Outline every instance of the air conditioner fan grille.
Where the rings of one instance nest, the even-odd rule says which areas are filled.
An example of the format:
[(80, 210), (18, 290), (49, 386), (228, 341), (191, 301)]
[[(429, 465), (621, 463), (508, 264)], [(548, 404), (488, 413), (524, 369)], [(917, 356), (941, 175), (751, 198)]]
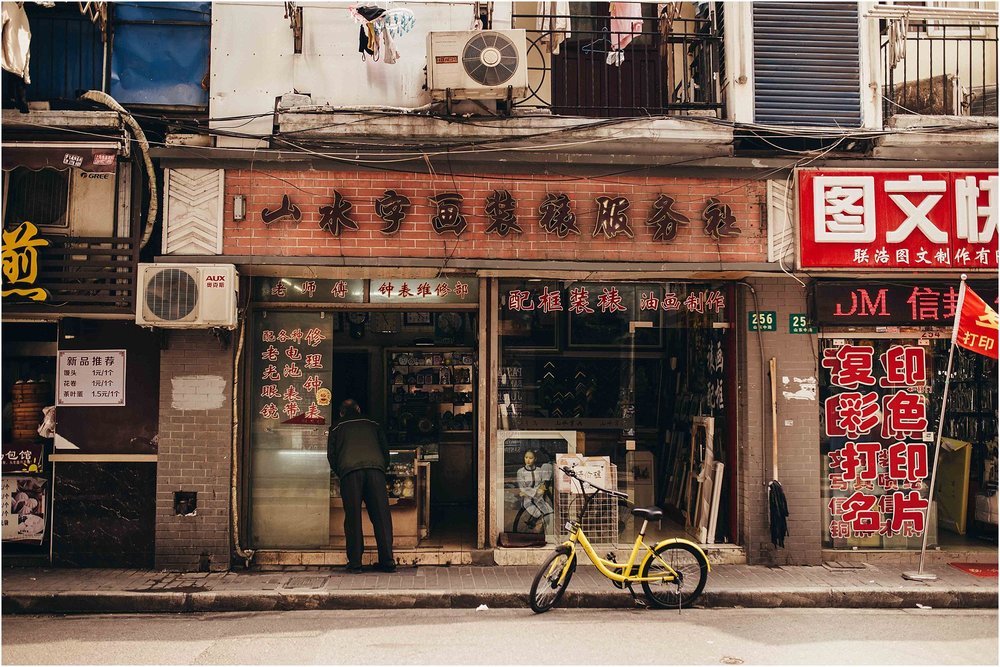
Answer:
[(183, 319), (194, 311), (198, 303), (198, 282), (186, 271), (179, 269), (163, 269), (156, 272), (148, 283), (145, 296), (146, 306), (153, 315), (159, 319), (166, 321), (175, 321)]
[(501, 85), (513, 77), (518, 67), (519, 57), (517, 49), (513, 42), (504, 35), (494, 32), (484, 32), (474, 36), (467, 42), (462, 55), (463, 68), (470, 77), (482, 85), (491, 86)]

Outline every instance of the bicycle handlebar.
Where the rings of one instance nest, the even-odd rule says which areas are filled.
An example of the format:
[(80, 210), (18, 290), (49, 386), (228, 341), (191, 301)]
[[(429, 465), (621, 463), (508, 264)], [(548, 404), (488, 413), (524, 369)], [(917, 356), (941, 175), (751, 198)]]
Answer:
[(559, 469), (568, 476), (573, 478), (582, 484), (586, 484), (589, 485), (598, 491), (620, 498), (628, 500), (628, 494), (603, 488), (603, 487), (598, 486), (587, 480), (580, 478), (573, 469), (567, 466), (563, 466)]

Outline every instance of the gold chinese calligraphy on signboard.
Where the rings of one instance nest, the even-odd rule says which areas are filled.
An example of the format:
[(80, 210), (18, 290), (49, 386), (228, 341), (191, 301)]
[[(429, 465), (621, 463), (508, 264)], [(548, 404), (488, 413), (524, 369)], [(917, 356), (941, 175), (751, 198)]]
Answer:
[(38, 228), (30, 222), (26, 221), (12, 231), (3, 231), (2, 258), (2, 268), (4, 280), (3, 297), (15, 295), (26, 297), (35, 301), (47, 300), (48, 294), (42, 287), (17, 288), (7, 286), (17, 284), (34, 285), (37, 278), (38, 264), (38, 255), (37, 248), (50, 245), (47, 239), (37, 238)]

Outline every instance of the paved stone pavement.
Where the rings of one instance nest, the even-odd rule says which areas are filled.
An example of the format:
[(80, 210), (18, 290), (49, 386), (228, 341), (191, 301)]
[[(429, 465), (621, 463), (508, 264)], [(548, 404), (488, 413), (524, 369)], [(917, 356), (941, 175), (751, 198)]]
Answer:
[[(268, 572), (240, 571), (204, 573), (111, 569), (3, 568), (2, 575), (2, 613), (129, 613), (284, 610), (297, 609), (420, 608), (526, 607), (529, 587), (537, 568), (524, 566), (421, 566), (402, 567), (390, 575), (371, 571), (350, 575), (341, 568), (320, 567)], [(910, 608), (920, 605), (936, 608), (997, 608), (998, 579), (977, 577), (945, 564), (929, 565), (924, 571), (938, 575), (935, 581), (911, 581), (902, 578), (903, 566), (859, 563), (857, 568), (840, 569), (827, 566), (786, 566), (714, 565), (704, 593), (696, 604), (707, 607), (825, 607)], [(591, 565), (580, 565), (560, 606), (571, 607), (630, 607), (635, 604), (628, 592), (613, 588)]]

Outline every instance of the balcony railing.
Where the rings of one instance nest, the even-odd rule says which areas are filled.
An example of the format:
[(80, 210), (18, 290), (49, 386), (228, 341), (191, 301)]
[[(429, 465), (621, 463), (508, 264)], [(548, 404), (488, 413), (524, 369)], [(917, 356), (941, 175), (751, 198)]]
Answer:
[(134, 315), (137, 286), (137, 266), (139, 259), (139, 245), (135, 237), (69, 237), (47, 236), (48, 245), (37, 249), (37, 277), (31, 286), (44, 289), (48, 294), (44, 302), (6, 297), (3, 302), (6, 313), (93, 313), (123, 315)]
[(941, 21), (924, 20), (903, 25), (889, 21), (883, 31), (881, 53), (884, 79), (883, 117), (901, 114), (997, 116), (997, 28), (995, 23), (945, 23)]
[[(513, 27), (526, 29), (528, 48), (529, 95), (514, 106), (519, 109), (549, 109), (553, 114), (595, 117), (624, 117), (702, 112), (709, 115), (721, 113), (720, 88), (720, 59), (722, 38), (714, 14), (692, 18), (659, 16), (615, 17), (597, 14), (554, 16), (514, 13)], [(585, 7), (601, 6), (596, 3), (578, 3)]]

